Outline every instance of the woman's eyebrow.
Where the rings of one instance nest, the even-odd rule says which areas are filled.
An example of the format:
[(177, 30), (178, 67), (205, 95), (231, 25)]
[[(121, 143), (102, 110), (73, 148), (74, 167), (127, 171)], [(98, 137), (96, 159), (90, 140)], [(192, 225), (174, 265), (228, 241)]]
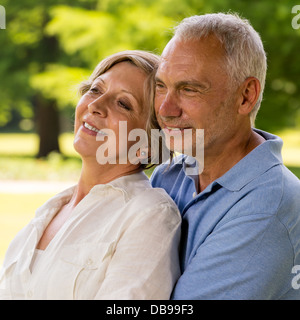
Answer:
[(138, 100), (138, 99), (135, 95), (135, 94), (125, 89), (120, 90), (125, 93), (130, 94), (132, 97), (133, 95), (133, 97), (137, 102)]
[[(138, 98), (134, 93), (130, 91), (125, 89), (121, 89), (121, 92), (123, 92), (130, 95), (135, 99), (138, 104), (140, 104), (141, 103)], [(95, 79), (93, 83), (97, 82), (95, 83), (99, 82), (98, 81), (102, 83), (105, 87), (106, 85), (106, 84), (105, 80), (101, 78), (101, 75)]]
[(100, 77), (102, 76), (97, 77), (96, 79), (94, 79), (93, 83), (97, 82), (96, 83), (99, 81), (103, 84), (105, 85), (105, 81)]

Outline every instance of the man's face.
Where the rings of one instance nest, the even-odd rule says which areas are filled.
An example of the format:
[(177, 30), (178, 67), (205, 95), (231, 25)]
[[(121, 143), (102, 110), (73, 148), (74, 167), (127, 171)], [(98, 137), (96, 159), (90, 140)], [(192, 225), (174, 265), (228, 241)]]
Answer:
[(196, 129), (204, 129), (204, 143), (205, 151), (214, 150), (224, 144), (228, 138), (229, 140), (234, 129), (237, 116), (236, 89), (232, 88), (230, 80), (225, 68), (225, 60), (223, 48), (218, 40), (214, 36), (210, 36), (200, 41), (194, 40), (182, 41), (174, 37), (166, 47), (162, 55), (160, 65), (156, 77), (156, 87), (155, 108), (158, 121), (164, 131), (166, 136), (170, 135), (175, 137), (168, 147), (172, 150), (176, 149), (175, 140), (180, 138), (184, 129), (192, 129), (193, 133), (193, 141), (190, 141), (190, 146), (184, 145), (183, 150), (192, 148), (195, 150), (195, 139)]

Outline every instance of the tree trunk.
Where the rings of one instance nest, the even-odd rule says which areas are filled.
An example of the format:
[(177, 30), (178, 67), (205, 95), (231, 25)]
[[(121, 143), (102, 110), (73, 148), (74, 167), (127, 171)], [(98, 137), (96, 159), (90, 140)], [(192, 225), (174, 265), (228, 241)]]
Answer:
[(39, 136), (39, 150), (37, 156), (38, 158), (42, 157), (46, 157), (49, 153), (53, 151), (60, 152), (58, 139), (60, 131), (59, 124), (59, 114), (57, 108), (56, 102), (52, 100), (47, 100), (39, 95), (35, 98), (36, 106), (36, 114), (37, 132)]

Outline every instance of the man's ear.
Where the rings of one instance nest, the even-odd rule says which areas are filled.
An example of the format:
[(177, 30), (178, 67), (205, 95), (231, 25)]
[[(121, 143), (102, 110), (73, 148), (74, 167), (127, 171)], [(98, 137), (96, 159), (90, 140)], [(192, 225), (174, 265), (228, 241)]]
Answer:
[(248, 77), (244, 82), (241, 87), (241, 98), (239, 108), (238, 110), (239, 114), (245, 115), (250, 113), (255, 105), (259, 97), (261, 89), (260, 83), (258, 79), (254, 77)]

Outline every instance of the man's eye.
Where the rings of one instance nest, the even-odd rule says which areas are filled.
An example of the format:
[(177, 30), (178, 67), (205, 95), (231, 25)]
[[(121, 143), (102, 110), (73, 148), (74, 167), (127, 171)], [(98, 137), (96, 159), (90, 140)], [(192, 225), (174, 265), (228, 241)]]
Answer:
[(162, 83), (156, 83), (155, 86), (157, 89), (161, 89), (165, 87), (164, 86)]
[(184, 90), (182, 91), (189, 92), (196, 92), (198, 91), (193, 88), (186, 87), (182, 89)]

